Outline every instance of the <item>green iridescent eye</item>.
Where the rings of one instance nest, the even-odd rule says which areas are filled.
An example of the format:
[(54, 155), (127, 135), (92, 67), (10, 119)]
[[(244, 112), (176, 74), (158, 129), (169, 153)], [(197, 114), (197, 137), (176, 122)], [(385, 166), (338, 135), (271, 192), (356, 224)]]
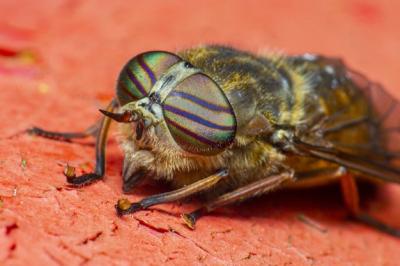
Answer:
[(168, 52), (158, 51), (153, 51), (140, 54), (131, 59), (124, 67), (121, 72), (118, 80), (117, 91), (117, 97), (121, 105), (124, 105), (130, 102), (146, 97), (154, 84), (169, 67), (181, 60), (178, 56)]
[(226, 147), (231, 144), (235, 136), (236, 130), (236, 119), (232, 108), (224, 93), (214, 81), (206, 75), (199, 73), (188, 77), (169, 93), (163, 104), (164, 117), (172, 136), (178, 145), (184, 150), (191, 153), (206, 155), (213, 155), (221, 152)]

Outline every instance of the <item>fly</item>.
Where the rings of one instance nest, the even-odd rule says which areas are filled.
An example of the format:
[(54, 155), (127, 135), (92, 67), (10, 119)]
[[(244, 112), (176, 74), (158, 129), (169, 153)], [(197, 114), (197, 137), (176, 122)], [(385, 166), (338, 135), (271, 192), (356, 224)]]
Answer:
[(341, 183), (345, 204), (352, 216), (358, 220), (392, 235), (400, 236), (400, 230), (392, 228), (370, 216), (360, 208), (356, 179), (365, 179), (396, 183), (400, 183), (399, 155), (400, 137), (399, 102), (388, 95), (382, 87), (349, 68), (339, 59), (309, 54), (296, 56), (256, 55), (224, 46), (202, 46), (177, 52), (153, 51), (142, 53), (129, 60), (120, 73), (116, 88), (116, 96), (105, 110), (100, 110), (104, 115), (100, 122), (83, 132), (73, 133), (60, 133), (34, 128), (28, 132), (48, 138), (63, 139), (85, 138), (92, 135), (96, 137), (96, 166), (93, 173), (76, 176), (72, 173), (67, 174), (67, 182), (78, 187), (103, 179), (105, 172), (105, 145), (109, 127), (111, 121), (119, 122), (122, 136), (121, 146), (124, 152), (123, 177), (123, 191), (130, 192), (140, 180), (146, 178), (165, 179), (177, 186), (176, 190), (148, 197), (134, 204), (123, 198), (115, 206), (118, 214), (123, 215), (142, 210), (157, 204), (177, 201), (199, 193), (206, 193), (209, 200), (203, 203), (203, 207), (181, 216), (191, 229), (200, 217), (222, 206), (247, 199), (279, 188), (315, 186), (337, 180)]

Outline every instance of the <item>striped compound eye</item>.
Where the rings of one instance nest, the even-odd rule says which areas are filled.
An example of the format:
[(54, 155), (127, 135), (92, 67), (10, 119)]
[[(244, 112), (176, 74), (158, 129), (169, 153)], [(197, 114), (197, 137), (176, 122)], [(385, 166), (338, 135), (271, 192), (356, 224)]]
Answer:
[(121, 106), (133, 101), (146, 97), (155, 83), (162, 75), (165, 72), (174, 64), (181, 60), (179, 57), (171, 53), (160, 51), (153, 51), (140, 54), (136, 56), (125, 65), (120, 74), (117, 87), (117, 97)]
[(163, 103), (164, 118), (167, 125), (172, 136), (178, 145), (184, 150), (190, 153), (205, 155), (213, 155), (219, 153), (226, 147), (231, 144), (234, 138), (236, 130), (236, 119), (232, 108), (228, 100), (223, 92), (213, 80), (204, 74), (199, 73), (190, 76), (177, 85), (168, 95)]

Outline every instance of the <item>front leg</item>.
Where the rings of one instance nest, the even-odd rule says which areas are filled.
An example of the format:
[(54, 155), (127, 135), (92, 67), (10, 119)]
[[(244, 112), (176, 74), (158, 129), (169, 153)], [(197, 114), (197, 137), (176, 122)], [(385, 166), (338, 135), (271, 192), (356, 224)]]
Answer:
[(195, 194), (199, 192), (204, 191), (214, 186), (222, 179), (228, 177), (228, 172), (225, 168), (212, 175), (208, 177), (176, 190), (151, 196), (144, 199), (136, 203), (131, 203), (126, 199), (120, 199), (115, 206), (118, 215), (124, 215), (132, 213), (141, 210), (146, 209), (151, 206), (169, 202), (172, 202), (186, 198)]
[[(90, 137), (90, 136), (94, 137), (98, 137), (102, 128), (105, 124), (104, 121), (104, 117), (89, 127), (83, 131), (75, 132), (58, 132), (46, 130), (38, 127), (33, 127), (26, 130), (27, 134), (38, 136), (45, 138), (61, 141), (70, 141), (74, 139), (78, 139)], [(115, 109), (118, 105), (116, 99), (113, 99), (109, 105), (108, 104), (107, 110), (110, 112)]]
[[(105, 150), (106, 142), (110, 124), (112, 119), (106, 116), (97, 123), (86, 130), (82, 132), (54, 132), (45, 130), (35, 127), (31, 129), (27, 130), (28, 133), (39, 136), (52, 139), (67, 141), (78, 138), (84, 138), (92, 135), (96, 135), (96, 164), (94, 172), (86, 174), (79, 176), (75, 176), (74, 169), (70, 167), (67, 167), (64, 173), (66, 177), (69, 184), (75, 186), (82, 186), (90, 184), (103, 178), (105, 171)], [(118, 105), (115, 99), (107, 106), (107, 111), (112, 112)]]
[(101, 123), (101, 119), (94, 124), (89, 127), (83, 131), (79, 132), (58, 132), (46, 130), (43, 129), (38, 127), (33, 127), (29, 129), (26, 130), (27, 134), (39, 136), (45, 138), (61, 141), (67, 141), (67, 142), (74, 139), (79, 139), (88, 137), (93, 136), (95, 137), (100, 129)]
[[(84, 174), (80, 176), (75, 176), (74, 173), (71, 175), (66, 174), (67, 180), (68, 183), (74, 186), (84, 186), (92, 183), (102, 179), (105, 173), (105, 154), (106, 144), (109, 128), (110, 128), (111, 118), (105, 116), (101, 119), (99, 131), (97, 132), (95, 149), (96, 153), (96, 162), (95, 169), (93, 173)], [(117, 106), (115, 99), (107, 106), (106, 110), (112, 112)]]

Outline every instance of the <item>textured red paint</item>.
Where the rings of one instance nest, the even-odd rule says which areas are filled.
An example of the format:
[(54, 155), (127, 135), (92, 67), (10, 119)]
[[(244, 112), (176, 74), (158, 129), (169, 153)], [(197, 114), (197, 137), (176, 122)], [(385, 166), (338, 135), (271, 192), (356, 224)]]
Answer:
[[(201, 43), (224, 43), (254, 51), (265, 49), (283, 49), (291, 53), (316, 52), (342, 57), (352, 66), (384, 84), (392, 93), (400, 98), (399, 16), (400, 4), (394, 1), (380, 1), (377, 5), (381, 19), (372, 25), (359, 23), (349, 12), (357, 1), (265, 1), (261, 4), (257, 1), (142, 1), (138, 2), (118, 1), (109, 4), (105, 1), (44, 1), (0, 1), (0, 45), (16, 51), (29, 50), (40, 60), (27, 65), (15, 58), (0, 58), (0, 67), (22, 66), (35, 69), (35, 75), (0, 75), (1, 128), (0, 137), (0, 265), (53, 265), (62, 264), (77, 265), (85, 262), (91, 265), (157, 265), (161, 264), (256, 265), (338, 265), (349, 263), (356, 265), (398, 265), (400, 241), (364, 226), (347, 220), (338, 187), (292, 192), (275, 193), (235, 207), (224, 208), (200, 220), (195, 231), (188, 230), (181, 222), (178, 214), (196, 208), (196, 203), (164, 205), (123, 218), (116, 217), (113, 206), (122, 195), (120, 174), (122, 156), (114, 137), (110, 140), (107, 155), (107, 175), (104, 181), (83, 189), (69, 189), (62, 173), (65, 163), (84, 168), (93, 167), (94, 150), (92, 139), (69, 144), (17, 134), (33, 124), (53, 130), (81, 130), (99, 117), (98, 108), (104, 106), (113, 94), (115, 80), (120, 68), (128, 58), (139, 52), (155, 49), (173, 50)], [(380, 189), (375, 200), (370, 200), (366, 206), (371, 212), (400, 228), (400, 186), (390, 185)], [(147, 185), (137, 189), (129, 198), (134, 201), (167, 188)], [(302, 214), (312, 219), (319, 226), (305, 223)]]

